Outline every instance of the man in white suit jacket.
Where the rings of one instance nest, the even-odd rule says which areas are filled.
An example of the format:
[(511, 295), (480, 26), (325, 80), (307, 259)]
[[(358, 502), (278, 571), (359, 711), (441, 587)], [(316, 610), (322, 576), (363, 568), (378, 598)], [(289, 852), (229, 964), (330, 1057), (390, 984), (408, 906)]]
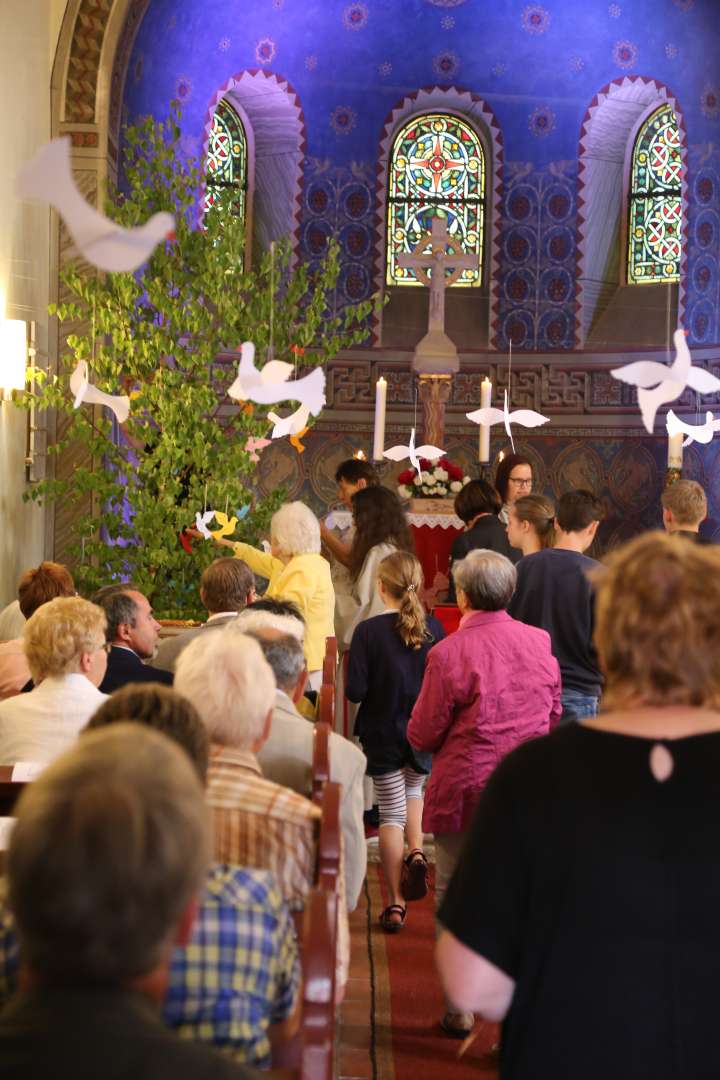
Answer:
[(208, 620), (204, 624), (162, 640), (151, 663), (153, 668), (174, 672), (177, 660), (183, 649), (196, 637), (210, 631), (219, 630), (235, 619), (238, 613), (255, 599), (255, 578), (247, 564), (238, 558), (225, 557), (214, 560), (203, 572), (200, 582), (200, 598), (208, 613)]
[[(287, 632), (287, 620), (265, 613), (266, 626), (258, 626), (243, 617), (238, 623), (238, 629), (257, 639), (275, 676), (277, 689), (269, 737), (257, 756), (264, 776), (307, 796), (311, 794), (311, 769), (313, 753), (313, 724), (297, 711), (295, 704), (302, 696), (307, 676), (302, 645), (295, 634)], [(363, 820), (363, 780), (367, 761), (361, 750), (342, 736), (331, 733), (329, 746), (330, 778), (342, 786), (340, 821), (344, 843), (347, 902), (348, 910), (355, 909), (366, 873), (367, 851)]]

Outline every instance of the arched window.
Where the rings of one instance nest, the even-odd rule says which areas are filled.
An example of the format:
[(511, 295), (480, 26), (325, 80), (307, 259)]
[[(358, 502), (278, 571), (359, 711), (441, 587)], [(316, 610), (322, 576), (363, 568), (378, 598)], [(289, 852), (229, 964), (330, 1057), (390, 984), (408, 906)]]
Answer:
[(216, 107), (209, 136), (206, 164), (206, 181), (203, 214), (207, 212), (214, 203), (219, 192), (231, 187), (237, 195), (233, 200), (233, 211), (245, 220), (246, 210), (248, 175), (248, 155), (246, 134), (239, 115), (224, 97)]
[(388, 200), (386, 282), (390, 285), (418, 285), (413, 271), (398, 266), (397, 256), (412, 250), (423, 232), (430, 231), (432, 218), (440, 212), (447, 218), (449, 235), (461, 243), (463, 252), (476, 255), (477, 265), (464, 270), (454, 285), (461, 286), (480, 285), (482, 276), (483, 230), (485, 183), (485, 161), (481, 142), (475, 131), (463, 120), (451, 114), (432, 113), (415, 117), (401, 128), (394, 141), (390, 158)]
[(676, 115), (670, 105), (665, 104), (649, 116), (638, 132), (633, 150), (630, 180), (628, 241), (628, 284), (660, 282), (679, 282), (682, 238), (682, 211), (681, 194), (682, 166), (679, 128)]

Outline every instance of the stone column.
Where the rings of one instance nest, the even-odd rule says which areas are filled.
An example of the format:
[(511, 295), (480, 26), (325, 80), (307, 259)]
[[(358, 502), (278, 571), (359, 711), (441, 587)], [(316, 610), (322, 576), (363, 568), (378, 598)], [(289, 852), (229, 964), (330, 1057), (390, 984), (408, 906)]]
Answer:
[(452, 376), (448, 374), (420, 374), (418, 378), (419, 384), (419, 395), (423, 410), (423, 430), (422, 443), (444, 448), (445, 407), (449, 399), (452, 382)]

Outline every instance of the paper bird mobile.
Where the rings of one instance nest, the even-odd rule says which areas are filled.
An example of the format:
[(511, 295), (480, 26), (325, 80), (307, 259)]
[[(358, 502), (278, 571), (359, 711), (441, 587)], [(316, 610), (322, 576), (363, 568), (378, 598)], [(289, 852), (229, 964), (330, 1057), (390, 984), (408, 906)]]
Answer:
[(383, 456), (394, 461), (399, 461), (408, 458), (421, 479), (422, 473), (419, 459), (424, 458), (432, 461), (443, 456), (445, 451), (432, 445), (425, 445), (415, 448), (415, 428), (412, 428), (409, 445), (396, 445), (383, 452)]
[(180, 543), (186, 553), (191, 554), (193, 551), (191, 539), (184, 528), (179, 534)]
[(174, 237), (174, 219), (168, 212), (155, 213), (144, 225), (133, 228), (125, 228), (115, 223), (91, 206), (84, 198), (76, 186), (72, 171), (70, 153), (71, 142), (69, 137), (60, 137), (46, 144), (33, 159), (20, 169), (16, 183), (18, 197), (43, 201), (54, 207), (60, 214), (78, 251), (88, 262), (102, 270), (112, 272), (130, 272), (139, 268), (150, 256), (159, 242)]
[(271, 434), (272, 439), (280, 438), (287, 435), (300, 437), (307, 429), (307, 423), (309, 416), (309, 408), (305, 405), (301, 405), (297, 410), (285, 417), (281, 417), (273, 412), (268, 412), (268, 419), (274, 424)]
[(272, 443), (270, 439), (260, 438), (253, 436), (247, 437), (247, 439), (244, 449), (249, 452), (251, 461), (255, 462), (259, 462), (259, 451), (260, 451)]
[(711, 442), (716, 431), (720, 431), (720, 418), (716, 419), (711, 411), (706, 411), (705, 424), (695, 425), (689, 424), (679, 419), (673, 410), (669, 410), (666, 419), (666, 428), (669, 435), (683, 434), (687, 436), (683, 442), (683, 446), (688, 446), (694, 442), (707, 444)]
[(209, 530), (210, 536), (216, 539), (221, 539), (233, 534), (239, 520), (234, 515), (230, 520), (225, 512), (215, 511), (214, 516), (216, 521), (221, 527), (217, 530)]
[(250, 400), (258, 404), (273, 404), (285, 401), (298, 401), (307, 408), (309, 413), (315, 416), (320, 412), (325, 404), (325, 374), (321, 368), (316, 368), (306, 376), (292, 381), (288, 381), (294, 369), (292, 365), (281, 361), (271, 360), (258, 370), (254, 365), (255, 347), (252, 342), (244, 342), (241, 347), (241, 357), (238, 368), (238, 374), (228, 391), (228, 395), (235, 400), (242, 401)]
[(128, 419), (130, 408), (130, 398), (126, 395), (110, 395), (89, 384), (89, 371), (87, 362), (81, 359), (76, 366), (70, 378), (69, 385), (74, 398), (74, 408), (78, 408), (82, 403), (103, 405), (109, 408), (115, 415), (120, 425)]
[(676, 351), (675, 360), (671, 366), (653, 361), (639, 361), (611, 370), (611, 375), (618, 380), (638, 387), (638, 402), (646, 430), (652, 435), (658, 408), (663, 404), (677, 400), (688, 386), (700, 394), (708, 394), (720, 389), (720, 379), (703, 369), (693, 366), (684, 330), (677, 328), (673, 336)]
[(236, 513), (238, 521), (242, 521), (249, 513), (251, 508), (251, 504), (247, 504), (242, 507), (236, 510)]
[(208, 510), (202, 513), (197, 512), (195, 518), (195, 526), (198, 532), (206, 539), (212, 539), (212, 535), (207, 526), (215, 517), (215, 510)]
[(508, 392), (505, 388), (504, 395), (504, 406), (502, 410), (494, 407), (485, 407), (466, 414), (467, 418), (479, 425), (491, 426), (503, 422), (513, 451), (515, 450), (511, 427), (513, 423), (525, 427), (537, 427), (549, 422), (549, 418), (532, 410), (521, 409), (510, 412), (508, 402)]

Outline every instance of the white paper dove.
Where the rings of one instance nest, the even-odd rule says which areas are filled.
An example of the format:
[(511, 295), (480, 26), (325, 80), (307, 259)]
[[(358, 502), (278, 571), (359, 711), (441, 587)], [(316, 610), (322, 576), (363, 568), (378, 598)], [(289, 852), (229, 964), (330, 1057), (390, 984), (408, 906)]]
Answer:
[(261, 370), (254, 365), (255, 347), (252, 342), (244, 342), (241, 347), (241, 357), (238, 368), (238, 374), (228, 391), (228, 395), (235, 400), (249, 400), (259, 404), (273, 404), (285, 401), (297, 401), (304, 405), (313, 416), (317, 416), (325, 404), (325, 374), (321, 368), (316, 368), (306, 376), (296, 380), (288, 381), (294, 369), (293, 365), (280, 361), (272, 360), (265, 364)]
[(274, 425), (270, 435), (272, 439), (280, 438), (287, 435), (291, 436), (296, 435), (304, 431), (307, 426), (310, 411), (307, 405), (301, 405), (298, 409), (286, 417), (281, 417), (273, 412), (268, 412), (268, 418)]
[(511, 427), (513, 423), (526, 427), (537, 427), (549, 422), (549, 418), (532, 410), (526, 410), (522, 409), (509, 412), (508, 397), (508, 392), (505, 388), (504, 395), (504, 406), (503, 410), (493, 407), (485, 407), (466, 414), (467, 418), (479, 425), (492, 426), (499, 423), (504, 423), (505, 430), (510, 440), (513, 454), (515, 450)]
[(396, 445), (383, 452), (383, 456), (394, 461), (400, 461), (408, 458), (421, 479), (422, 471), (419, 461), (420, 457), (433, 461), (443, 456), (445, 451), (433, 445), (425, 445), (415, 448), (415, 429), (412, 427), (409, 445)]
[(67, 136), (53, 140), (41, 148), (38, 154), (21, 168), (17, 176), (16, 189), (19, 198), (38, 199), (51, 205), (59, 212), (69, 231), (77, 249), (90, 263), (102, 270), (112, 272), (128, 272), (136, 270), (149, 258), (157, 244), (173, 236), (174, 218), (167, 212), (156, 213), (142, 226), (131, 228), (121, 227), (92, 207), (84, 198), (76, 186), (72, 172), (70, 153), (71, 142)]
[(694, 442), (705, 444), (711, 443), (716, 431), (720, 431), (720, 418), (716, 419), (711, 411), (707, 411), (705, 423), (700, 425), (688, 424), (678, 418), (673, 410), (669, 410), (666, 419), (666, 428), (669, 435), (682, 434), (686, 436), (683, 442), (683, 446), (688, 446)]
[(212, 535), (207, 526), (215, 519), (215, 510), (207, 510), (201, 514), (200, 512), (196, 512), (195, 523), (197, 531), (206, 539), (212, 539)]
[(693, 366), (684, 330), (677, 328), (673, 336), (676, 352), (675, 360), (671, 366), (654, 361), (639, 361), (611, 370), (611, 375), (618, 380), (638, 387), (638, 402), (646, 430), (652, 435), (657, 409), (663, 404), (677, 400), (688, 386), (703, 395), (720, 390), (720, 379), (703, 369)]
[(130, 398), (125, 395), (110, 395), (89, 384), (89, 371), (87, 362), (81, 359), (76, 366), (70, 378), (69, 385), (74, 398), (74, 408), (78, 408), (83, 403), (104, 405), (112, 411), (121, 425), (128, 419), (130, 408)]

